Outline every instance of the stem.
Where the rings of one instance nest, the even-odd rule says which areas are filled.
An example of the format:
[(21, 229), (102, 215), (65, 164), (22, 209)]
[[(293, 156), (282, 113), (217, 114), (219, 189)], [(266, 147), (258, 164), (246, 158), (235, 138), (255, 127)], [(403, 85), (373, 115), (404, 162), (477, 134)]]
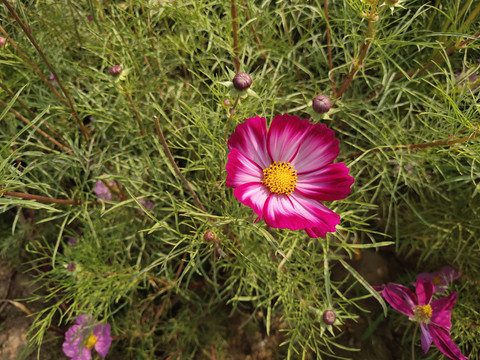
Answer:
[(234, 60), (236, 72), (238, 72), (240, 68), (239, 56), (238, 41), (238, 26), (237, 13), (235, 0), (231, 0), (231, 4), (232, 26), (233, 40)]
[(73, 10), (73, 6), (71, 2), (71, 0), (68, 0), (68, 3), (70, 11), (71, 16), (72, 16), (74, 28), (76, 35), (79, 47), (81, 47), (82, 43), (80, 35), (78, 31), (77, 23), (75, 15)]
[[(250, 28), (252, 33), (254, 37), (254, 39), (258, 46), (260, 51), (264, 57), (265, 61), (270, 68), (272, 68), (271, 64), (268, 60), (268, 55), (265, 53), (255, 30), (255, 27), (251, 23)], [(245, 3), (245, 0), (242, 0), (242, 6), (244, 10), (245, 16), (248, 23), (251, 19), (251, 18), (249, 14), (248, 9)]]
[[(356, 73), (361, 66), (369, 48), (371, 44), (371, 40), (365, 40), (361, 47), (359, 56), (357, 60), (354, 64), (352, 71), (346, 76), (336, 96), (338, 99), (342, 96), (352, 81)], [(374, 21), (369, 19), (368, 21), (368, 25), (366, 33), (365, 38), (369, 38), (374, 35), (373, 27)]]
[(42, 196), (25, 193), (20, 192), (8, 191), (1, 192), (2, 188), (0, 186), (0, 196), (6, 195), (9, 196), (17, 197), (25, 199), (33, 200), (37, 200), (43, 202), (60, 204), (73, 205), (79, 205), (83, 204), (79, 201), (73, 200), (60, 199), (50, 198)]
[[(289, 45), (293, 50), (294, 45), (290, 35), (289, 27), (287, 21), (284, 10), (285, 9), (281, 8), (282, 16), (283, 23), (287, 37), (287, 40)], [(293, 52), (293, 60), (295, 68), (297, 82), (300, 83), (301, 81), (300, 70), (297, 64), (296, 52)]]
[(233, 105), (231, 110), (230, 111), (232, 112), (232, 116), (234, 114), (239, 101), (240, 95), (237, 95), (236, 99), (235, 100), (234, 105)]
[(120, 85), (120, 88), (123, 92), (125, 97), (126, 97), (130, 104), (135, 115), (135, 118), (141, 135), (145, 135), (144, 134), (143, 128), (141, 124), (141, 120), (139, 115), (137, 111), (134, 103), (132, 98), (128, 92)]
[(480, 132), (476, 132), (472, 134), (455, 140), (445, 140), (426, 143), (413, 144), (396, 146), (388, 148), (376, 148), (368, 150), (362, 151), (357, 152), (344, 157), (339, 158), (340, 161), (355, 158), (368, 152), (376, 153), (382, 151), (392, 151), (412, 149), (418, 149), (437, 146), (442, 146), (451, 145), (468, 141), (475, 138), (480, 137)]
[(46, 85), (59, 99), (67, 108), (68, 104), (62, 96), (53, 86), (48, 80), (42, 73), (39, 69), (25, 54), (9, 36), (7, 32), (5, 31), (1, 25), (0, 26), (0, 32), (2, 32), (13, 47), (24, 60), (29, 64), (31, 68), (42, 80)]
[(415, 360), (415, 353), (414, 348), (416, 335), (418, 328), (418, 323), (416, 323), (412, 339), (411, 351), (412, 355), (412, 360)]
[[(61, 135), (51, 127), (45, 122), (41, 123), (47, 130), (51, 132), (53, 136), (57, 137), (64, 145), (68, 144), (65, 139), (63, 139)], [(16, 102), (29, 113), (32, 117), (36, 117), (36, 115), (34, 111), (33, 111), (25, 104), (18, 98), (17, 98)], [(1, 88), (9, 94), (12, 98), (15, 94), (11, 91), (4, 85), (0, 82), (0, 88)]]
[[(73, 155), (72, 151), (60, 143), (55, 139), (48, 134), (41, 130), (38, 126), (34, 125), (32, 125), (40, 135), (44, 137), (53, 143), (68, 154)], [(30, 121), (23, 116), (11, 107), (10, 111), (17, 117), (27, 124), (30, 124)], [(0, 104), (1, 104), (6, 107), (7, 107), (7, 105), (4, 101), (0, 100)]]
[(333, 97), (337, 97), (336, 93), (336, 89), (335, 78), (332, 70), (333, 70), (332, 50), (331, 47), (331, 37), (329, 20), (328, 9), (328, 0), (324, 0), (324, 8), (326, 23), (327, 48), (328, 52), (329, 70), (330, 68), (329, 75), (331, 79)]
[(198, 206), (202, 211), (207, 212), (193, 188), (186, 178), (183, 176), (174, 159), (167, 144), (160, 126), (160, 124), (157, 116), (154, 116), (154, 120), (157, 133), (164, 149), (170, 162), (174, 168), (175, 171), (182, 181), (186, 187), (192, 195), (195, 201)]
[(91, 139), (91, 135), (88, 130), (80, 119), (73, 105), (73, 103), (70, 97), (66, 91), (62, 83), (55, 70), (48, 60), (43, 52), (35, 40), (31, 35), (30, 32), (20, 19), (15, 11), (11, 6), (7, 0), (1, 0), (7, 8), (16, 21), (20, 26), (45, 63), (51, 72), (54, 76), (58, 84), (66, 98), (72, 115), (76, 120), (82, 131), (87, 139)]
[[(394, 76), (393, 79), (394, 80), (407, 76), (411, 76), (417, 74), (419, 74), (425, 71), (432, 66), (438, 64), (439, 62), (444, 60), (444, 56), (441, 54), (436, 57), (430, 62), (421, 68), (416, 70), (409, 71), (405, 73), (400, 73)], [(476, 38), (480, 37), (480, 32), (473, 35), (473, 38), (467, 39), (454, 46), (445, 52), (448, 57), (450, 55), (461, 47), (465, 45)], [(383, 88), (383, 84), (374, 91), (368, 96), (367, 100), (370, 100), (377, 95), (377, 93)]]

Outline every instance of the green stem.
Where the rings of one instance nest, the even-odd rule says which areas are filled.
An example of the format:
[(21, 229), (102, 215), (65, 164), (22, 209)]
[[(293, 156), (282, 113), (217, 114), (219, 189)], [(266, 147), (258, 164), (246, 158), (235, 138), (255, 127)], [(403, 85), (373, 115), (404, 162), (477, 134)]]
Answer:
[(411, 351), (412, 355), (412, 360), (415, 360), (415, 353), (414, 349), (415, 343), (416, 334), (418, 329), (418, 323), (416, 323), (412, 339)]

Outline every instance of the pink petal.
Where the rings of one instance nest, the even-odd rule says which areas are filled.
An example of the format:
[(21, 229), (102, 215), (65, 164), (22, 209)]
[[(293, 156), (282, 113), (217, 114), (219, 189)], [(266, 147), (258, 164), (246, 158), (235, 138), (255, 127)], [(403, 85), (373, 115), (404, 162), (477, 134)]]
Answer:
[(402, 313), (409, 316), (414, 316), (414, 311), (418, 303), (416, 298), (414, 294), (411, 290), (404, 286), (399, 284), (392, 283), (388, 283), (383, 290), (382, 295), (385, 299), (393, 308)]
[(339, 155), (339, 140), (336, 139), (333, 131), (327, 128), (325, 124), (315, 124), (311, 126), (309, 133), (302, 139), (301, 144), (295, 157), (291, 162), (291, 165), (297, 170), (298, 174), (308, 173), (320, 169), (333, 161)]
[(243, 204), (252, 208), (259, 217), (257, 221), (263, 217), (264, 213), (264, 209), (265, 203), (269, 195), (271, 194), (268, 188), (261, 183), (257, 182), (258, 183), (253, 182), (251, 183), (243, 184), (234, 189), (233, 195)]
[(334, 232), (336, 231), (336, 227), (340, 222), (340, 218), (338, 218), (338, 222), (332, 227), (322, 226), (324, 227), (317, 227), (305, 228), (305, 230), (308, 236), (312, 238), (324, 238), (326, 237), (328, 232)]
[(421, 322), (423, 323), (420, 323), (421, 331), (421, 341), (422, 349), (424, 352), (425, 355), (428, 351), (431, 345), (433, 339), (427, 328), (425, 323)]
[(416, 284), (416, 292), (418, 299), (418, 303), (419, 305), (423, 305), (430, 304), (434, 291), (434, 287), (433, 282), (425, 279), (417, 279)]
[(110, 325), (108, 324), (104, 324), (106, 325), (99, 325), (94, 328), (100, 333), (96, 334), (97, 338), (97, 342), (95, 345), (95, 350), (103, 357), (101, 358), (105, 358), (106, 354), (107, 354), (112, 342)]
[(265, 118), (257, 116), (253, 118), (248, 118), (245, 122), (238, 125), (228, 141), (229, 150), (236, 149), (257, 164), (263, 169), (267, 168), (272, 162), (267, 152), (266, 142), (267, 132)]
[(255, 163), (251, 160), (246, 157), (237, 149), (233, 148), (228, 156), (228, 161), (226, 167), (227, 173), (226, 186), (234, 188), (246, 183), (257, 182), (261, 182), (263, 179), (263, 172), (261, 168)]
[(460, 275), (456, 270), (449, 266), (445, 266), (441, 269), (439, 270), (439, 274), (441, 277), (442, 278), (449, 282), (450, 282), (459, 278), (461, 276)]
[(453, 307), (456, 302), (456, 292), (452, 292), (449, 296), (436, 300), (431, 303), (432, 310), (432, 314), (431, 321), (436, 325), (445, 329), (450, 330), (451, 326), (452, 326), (451, 321), (451, 313), (450, 309)]
[(452, 309), (456, 302), (456, 292), (452, 292), (451, 294), (445, 297), (436, 300), (431, 303), (432, 309), (432, 310), (439, 311), (443, 311)]
[(340, 221), (339, 215), (330, 210), (316, 200), (307, 198), (294, 191), (291, 195), (275, 194), (271, 194), (266, 201), (264, 211), (264, 218), (267, 225), (277, 228), (287, 228), (293, 230), (312, 228), (318, 227), (327, 231), (335, 231), (335, 227)]
[(267, 137), (267, 147), (269, 155), (273, 161), (280, 161), (291, 162), (295, 156), (300, 145), (312, 127), (308, 120), (303, 120), (296, 116), (291, 116), (287, 114), (275, 116), (269, 129)]
[(84, 347), (83, 349), (82, 347), (81, 353), (77, 355), (78, 356), (72, 358), (72, 360), (90, 360), (91, 358), (91, 350), (88, 349)]
[(66, 356), (72, 357), (76, 356), (79, 352), (79, 346), (82, 339), (81, 334), (77, 333), (80, 327), (79, 325), (74, 325), (69, 328), (65, 334), (65, 340), (62, 346), (63, 352), (64, 352)]
[[(456, 270), (449, 266), (445, 266), (438, 271), (430, 273), (422, 273), (418, 274), (416, 278), (419, 279), (421, 278), (431, 280), (434, 284), (436, 292), (443, 293), (447, 290), (449, 283), (458, 278), (460, 274)], [(440, 281), (437, 285), (434, 280), (438, 280)]]
[(428, 329), (433, 338), (433, 342), (441, 352), (451, 359), (462, 360), (468, 360), (468, 358), (462, 354), (460, 350), (450, 338), (449, 332), (445, 329), (436, 326), (432, 324), (428, 324)]
[(350, 194), (351, 190), (350, 188), (354, 181), (352, 177), (348, 175), (349, 169), (342, 163), (338, 163), (334, 164), (330, 164), (319, 170), (305, 174), (298, 175), (296, 190), (307, 197), (322, 201), (331, 201), (343, 199)]
[(91, 319), (91, 316), (89, 315), (81, 315), (75, 319), (76, 324), (84, 326), (88, 325)]

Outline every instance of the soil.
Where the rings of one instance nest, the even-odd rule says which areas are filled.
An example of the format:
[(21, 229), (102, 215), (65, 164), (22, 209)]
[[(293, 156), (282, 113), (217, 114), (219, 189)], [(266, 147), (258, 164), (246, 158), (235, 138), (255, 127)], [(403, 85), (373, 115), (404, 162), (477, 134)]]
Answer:
[[(27, 349), (27, 333), (33, 320), (28, 314), (41, 309), (43, 304), (36, 303), (29, 303), (18, 299), (27, 299), (32, 293), (33, 289), (30, 283), (31, 279), (27, 275), (19, 273), (6, 261), (0, 259), (0, 359), (5, 360), (15, 360), (19, 359), (30, 360), (37, 360), (37, 354), (34, 348), (33, 353)], [(58, 335), (46, 340), (41, 350), (41, 360), (68, 360), (61, 351), (61, 339)]]

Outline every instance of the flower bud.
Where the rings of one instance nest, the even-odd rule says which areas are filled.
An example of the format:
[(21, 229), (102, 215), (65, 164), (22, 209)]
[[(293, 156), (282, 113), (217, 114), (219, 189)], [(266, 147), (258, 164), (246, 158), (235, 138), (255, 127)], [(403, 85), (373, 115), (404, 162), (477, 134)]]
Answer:
[(111, 67), (110, 66), (109, 73), (113, 76), (119, 76), (123, 69), (120, 65), (115, 65)]
[(328, 325), (332, 325), (335, 323), (336, 319), (336, 315), (334, 311), (332, 310), (325, 310), (323, 314), (323, 319), (324, 323)]
[(215, 240), (216, 236), (214, 232), (210, 230), (209, 230), (205, 232), (203, 237), (206, 242), (210, 242), (214, 240)]
[(332, 105), (330, 98), (325, 95), (321, 94), (319, 94), (313, 99), (312, 104), (313, 110), (318, 113), (321, 114), (325, 113), (329, 111)]
[(235, 89), (242, 91), (246, 90), (251, 86), (252, 82), (250, 75), (244, 72), (239, 72), (241, 73), (237, 73), (233, 79), (233, 84)]
[(0, 36), (0, 48), (4, 46), (6, 42), (6, 39), (5, 38)]
[(226, 99), (223, 101), (223, 105), (226, 107), (230, 107), (231, 105), (231, 101), (228, 99)]
[(76, 267), (76, 264), (74, 262), (70, 262), (67, 266), (67, 270), (71, 272), (75, 271)]

